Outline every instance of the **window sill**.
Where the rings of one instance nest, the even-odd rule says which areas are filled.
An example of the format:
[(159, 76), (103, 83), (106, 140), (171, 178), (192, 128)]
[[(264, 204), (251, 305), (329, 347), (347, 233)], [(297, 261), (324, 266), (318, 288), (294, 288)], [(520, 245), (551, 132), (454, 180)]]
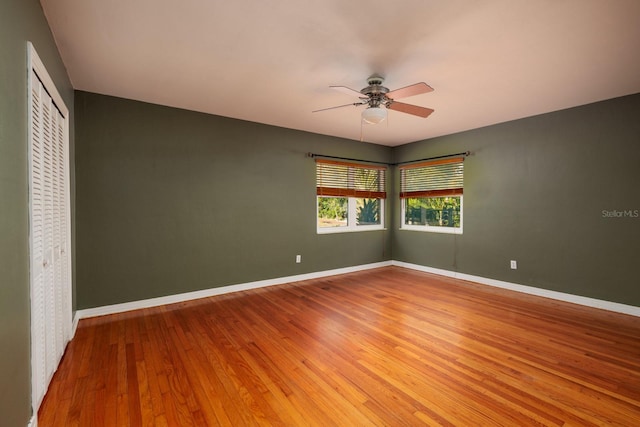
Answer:
[(317, 234), (321, 235), (326, 234), (352, 233), (366, 232), (373, 231), (384, 231), (388, 229), (381, 227), (369, 227), (354, 229), (355, 228), (336, 227), (332, 227), (334, 228), (317, 229)]
[(463, 228), (432, 227), (422, 226), (403, 226), (398, 230), (403, 231), (411, 231), (426, 232), (446, 234), (454, 234), (463, 235)]

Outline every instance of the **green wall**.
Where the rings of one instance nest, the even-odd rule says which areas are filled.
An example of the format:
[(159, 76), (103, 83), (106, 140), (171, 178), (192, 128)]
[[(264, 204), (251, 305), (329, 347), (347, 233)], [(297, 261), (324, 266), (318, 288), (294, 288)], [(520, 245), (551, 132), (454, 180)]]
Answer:
[[(602, 211), (640, 210), (640, 169), (637, 164), (640, 152), (640, 94), (401, 146), (394, 149), (82, 92), (74, 93), (38, 0), (6, 0), (0, 3), (0, 331), (0, 389), (0, 412), (3, 425), (25, 426), (30, 418), (27, 89), (27, 41), (32, 41), (71, 112), (71, 162), (76, 164), (78, 187), (72, 172), (72, 229), (77, 296), (73, 307), (86, 308), (233, 284), (377, 262), (392, 259), (574, 294), (640, 306), (640, 289), (634, 268), (640, 248), (640, 218), (604, 218)], [(473, 153), (465, 162), (464, 234), (459, 236), (398, 230), (399, 206), (396, 202), (387, 211), (387, 231), (322, 235), (315, 234), (314, 162), (303, 154), (310, 152), (383, 161), (403, 161), (467, 150)], [(397, 176), (391, 171), (391, 194), (397, 190)], [(508, 260), (517, 259), (519, 270), (509, 270)], [(293, 263), (296, 253), (304, 256), (301, 264)]]
[[(397, 162), (469, 150), (472, 154), (465, 161), (464, 215), (463, 236), (398, 230), (400, 207), (396, 205), (392, 251), (395, 260), (631, 305), (640, 306), (640, 290), (637, 267), (640, 250), (640, 217), (604, 218), (602, 211), (640, 210), (640, 94), (629, 96), (397, 147), (393, 153)], [(518, 261), (518, 270), (511, 270), (508, 263), (512, 259)]]
[[(594, 298), (640, 306), (640, 290), (632, 270), (640, 248), (640, 218), (603, 218), (602, 211), (640, 210), (638, 156), (640, 149), (640, 94), (505, 123), (393, 148), (384, 147), (77, 91), (77, 252), (78, 308), (88, 308), (228, 285), (377, 262), (390, 259)], [(390, 170), (392, 198), (388, 199), (387, 231), (317, 235), (315, 229), (314, 162), (304, 154), (310, 152), (383, 161), (404, 161), (468, 150), (472, 153), (465, 162), (464, 235), (453, 235), (399, 230), (398, 177)], [(518, 270), (509, 269), (510, 259), (518, 260)], [(296, 253), (304, 256), (301, 264), (293, 263)]]
[[(89, 93), (76, 91), (77, 255), (77, 305), (81, 309), (254, 281), (391, 260), (389, 231), (317, 235), (315, 221), (315, 162), (304, 155), (309, 152), (387, 162), (391, 155), (390, 148)], [(295, 264), (296, 254), (302, 254), (302, 263)]]
[[(73, 112), (73, 91), (38, 0), (3, 0), (0, 4), (0, 349), (0, 424), (8, 426), (26, 426), (31, 416), (30, 389), (30, 340), (28, 222), (28, 152), (27, 129), (27, 41), (31, 41), (65, 101), (67, 107)], [(70, 121), (73, 128), (73, 113)], [(73, 146), (73, 132), (70, 140)]]

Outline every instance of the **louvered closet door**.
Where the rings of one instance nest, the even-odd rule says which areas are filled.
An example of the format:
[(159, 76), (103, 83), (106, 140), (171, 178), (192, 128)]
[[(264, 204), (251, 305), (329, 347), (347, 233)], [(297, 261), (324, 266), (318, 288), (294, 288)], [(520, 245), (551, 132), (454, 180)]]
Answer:
[(61, 358), (71, 334), (71, 286), (69, 237), (70, 233), (68, 187), (68, 148), (66, 142), (66, 121), (34, 71), (31, 75), (31, 142), (30, 146), (31, 162), (30, 190), (31, 212), (31, 280), (32, 314), (32, 357), (34, 408), (38, 408)]
[(66, 344), (70, 338), (72, 321), (71, 316), (71, 305), (70, 244), (69, 239), (71, 231), (68, 208), (69, 202), (69, 173), (66, 166), (68, 158), (68, 147), (65, 143), (65, 120), (56, 108), (54, 115), (55, 119), (53, 128), (54, 132), (53, 144), (54, 148), (54, 206), (54, 255), (55, 280), (56, 334), (56, 359), (59, 361), (63, 354)]
[(30, 172), (31, 248), (31, 307), (32, 329), (32, 368), (34, 379), (34, 395), (40, 400), (33, 405), (37, 407), (45, 392), (46, 374), (45, 286), (46, 267), (48, 262), (45, 255), (45, 234), (44, 225), (45, 221), (44, 158), (44, 131), (43, 102), (41, 93), (44, 92), (41, 84), (36, 75), (32, 72), (31, 77), (31, 140), (30, 149), (31, 159)]
[(53, 179), (52, 159), (53, 155), (52, 128), (52, 104), (47, 93), (41, 90), (43, 125), (43, 158), (42, 167), (43, 205), (44, 209), (43, 220), (43, 254), (44, 258), (43, 267), (43, 277), (45, 309), (44, 313), (46, 345), (45, 349), (46, 375), (45, 381), (48, 385), (52, 372), (52, 367), (55, 362), (55, 290), (53, 258)]

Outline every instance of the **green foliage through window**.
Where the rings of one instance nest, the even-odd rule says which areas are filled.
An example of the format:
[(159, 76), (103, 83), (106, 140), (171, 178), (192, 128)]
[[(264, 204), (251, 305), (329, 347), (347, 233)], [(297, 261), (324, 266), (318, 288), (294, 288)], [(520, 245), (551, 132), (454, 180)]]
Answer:
[(461, 223), (460, 215), (461, 201), (461, 197), (432, 197), (428, 198), (409, 198), (405, 199), (405, 225), (422, 225), (459, 228)]
[[(317, 197), (318, 220), (317, 224), (319, 228), (345, 227), (352, 226), (374, 226), (382, 224), (382, 199), (372, 198), (327, 197)], [(352, 222), (355, 217), (355, 224), (349, 224), (349, 211), (353, 215)]]
[(318, 227), (339, 227), (347, 225), (348, 203), (348, 198), (344, 197), (318, 197)]
[(357, 225), (375, 225), (380, 224), (380, 199), (357, 199)]

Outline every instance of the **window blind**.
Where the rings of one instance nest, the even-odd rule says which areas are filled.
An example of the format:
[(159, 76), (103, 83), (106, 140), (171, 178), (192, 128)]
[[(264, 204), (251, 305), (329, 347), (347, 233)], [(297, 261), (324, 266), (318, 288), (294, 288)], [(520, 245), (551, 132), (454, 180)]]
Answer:
[(347, 197), (370, 198), (386, 198), (386, 167), (319, 159), (316, 159), (317, 196)]
[(448, 159), (406, 165), (400, 166), (400, 173), (401, 187), (400, 198), (429, 197), (455, 196), (463, 194), (463, 170), (464, 168), (463, 157), (457, 157)]

